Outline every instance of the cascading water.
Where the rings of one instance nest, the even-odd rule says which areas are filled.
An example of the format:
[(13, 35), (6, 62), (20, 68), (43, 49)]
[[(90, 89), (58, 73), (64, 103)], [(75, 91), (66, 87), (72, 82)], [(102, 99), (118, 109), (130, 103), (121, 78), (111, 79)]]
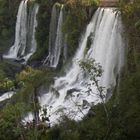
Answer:
[(63, 42), (63, 35), (62, 31), (63, 17), (63, 6), (62, 4), (60, 14), (58, 22), (57, 34), (55, 44), (54, 53), (53, 60), (51, 66), (53, 67), (57, 67), (58, 63), (59, 63), (59, 59), (61, 54), (61, 50)]
[[(60, 13), (58, 17), (57, 13), (58, 14), (57, 10), (58, 12), (58, 6), (56, 3), (53, 7), (52, 11), (52, 15), (50, 27), (49, 44), (49, 54), (44, 62), (44, 64), (46, 63), (51, 67), (52, 67), (56, 68), (59, 62), (61, 53), (62, 52), (62, 48), (65, 47), (66, 47), (66, 39), (64, 42), (64, 35), (62, 31), (63, 17), (64, 16), (63, 13), (63, 5), (61, 5), (61, 8), (59, 13)], [(66, 51), (64, 48), (65, 54), (64, 54), (66, 57)], [(60, 5), (59, 6), (60, 8)]]
[[(85, 33), (82, 38), (78, 49), (73, 61), (72, 65), (64, 77), (60, 77), (56, 79), (54, 85), (51, 86), (50, 92), (41, 96), (40, 101), (42, 106), (46, 105), (50, 108), (49, 113), (51, 117), (50, 118), (51, 122), (56, 122), (59, 117), (63, 114), (69, 115), (72, 119), (78, 120), (82, 118), (84, 113), (85, 115), (92, 105), (100, 102), (100, 98), (95, 95), (92, 95), (87, 92), (87, 88), (85, 83), (88, 82), (84, 77), (83, 73), (79, 66), (77, 61), (86, 58), (95, 58), (96, 62), (100, 63), (104, 71), (103, 75), (100, 79), (100, 84), (108, 89), (114, 87), (116, 84), (116, 78), (124, 64), (123, 59), (124, 61), (124, 45), (123, 40), (121, 34), (122, 30), (121, 21), (119, 15), (112, 11), (115, 9), (109, 8), (99, 8), (94, 15), (91, 21), (88, 25)], [(88, 37), (92, 37), (92, 43), (85, 56), (85, 52), (87, 45)]]
[(124, 64), (124, 43), (121, 32), (122, 30), (121, 20), (120, 19), (119, 14), (113, 13), (113, 9), (100, 9), (103, 11), (104, 17), (103, 15), (102, 20), (100, 23), (99, 28), (97, 28), (97, 30), (94, 35), (94, 40), (92, 44), (90, 49), (87, 54), (86, 57), (90, 58), (94, 58), (95, 60), (101, 64), (102, 68), (104, 71), (102, 76), (100, 80), (100, 82), (103, 87), (110, 88), (114, 87), (116, 84), (116, 76), (119, 75), (120, 72)]
[(29, 13), (29, 17), (28, 20), (29, 18), (28, 23), (28, 29), (27, 36), (28, 34), (27, 38), (27, 42), (26, 53), (25, 51), (26, 55), (23, 57), (25, 61), (27, 61), (34, 52), (35, 54), (37, 44), (36, 41), (35, 37), (35, 33), (37, 25), (37, 20), (36, 16), (38, 12), (39, 8), (39, 5), (37, 4), (35, 4), (33, 8), (34, 9), (31, 9)]
[(9, 58), (16, 59), (20, 54), (20, 56), (24, 54), (25, 49), (26, 45), (26, 41), (27, 27), (26, 29), (27, 25), (27, 4), (28, 0), (24, 1), (25, 0), (22, 0), (20, 4), (17, 16), (16, 28), (15, 35), (15, 42), (14, 44), (10, 49), (8, 53), (8, 55), (4, 55), (4, 58)]
[(47, 63), (50, 67), (52, 64), (53, 56), (55, 43), (56, 37), (56, 32), (58, 24), (58, 19), (59, 17), (58, 13), (60, 13), (57, 3), (56, 5), (55, 3), (52, 9), (51, 20), (50, 25), (49, 40), (49, 54), (45, 60), (44, 63), (45, 65)]
[(22, 0), (20, 4), (17, 16), (16, 26), (15, 37), (15, 42), (13, 46), (10, 49), (7, 55), (3, 55), (4, 58), (11, 59), (18, 59), (16, 60), (25, 59), (23, 60), (27, 61), (31, 55), (35, 52), (36, 48), (35, 31), (35, 29), (37, 25), (36, 15), (38, 11), (39, 6), (36, 3), (30, 12), (28, 17), (27, 10), (27, 6), (28, 0)]

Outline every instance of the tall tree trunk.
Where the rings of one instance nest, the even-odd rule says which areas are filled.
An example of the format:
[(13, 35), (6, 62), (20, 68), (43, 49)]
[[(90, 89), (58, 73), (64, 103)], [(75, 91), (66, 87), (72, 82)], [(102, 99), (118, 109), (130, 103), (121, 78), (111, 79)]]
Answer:
[(34, 111), (34, 115), (35, 125), (37, 125), (38, 124), (40, 120), (39, 115), (39, 103), (37, 95), (38, 91), (37, 93), (37, 88), (34, 89), (33, 97)]

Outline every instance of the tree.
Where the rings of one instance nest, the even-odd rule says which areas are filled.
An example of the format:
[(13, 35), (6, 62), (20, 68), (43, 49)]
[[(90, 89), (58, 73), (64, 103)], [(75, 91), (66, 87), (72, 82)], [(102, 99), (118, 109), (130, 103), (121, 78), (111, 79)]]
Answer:
[(39, 122), (40, 121), (39, 114), (40, 104), (39, 106), (38, 96), (39, 90), (42, 85), (49, 84), (52, 82), (52, 76), (47, 70), (47, 72), (45, 71), (34, 69), (30, 67), (27, 67), (26, 69), (21, 72), (21, 73), (17, 75), (17, 79), (21, 84), (23, 88), (22, 89), (23, 99), (24, 101), (24, 97), (29, 101), (33, 110), (35, 124), (36, 126)]
[(0, 111), (0, 139), (3, 140), (13, 140), (21, 138), (19, 139), (24, 140), (25, 140), (24, 137), (24, 127), (22, 123), (22, 120), (25, 112), (27, 112), (27, 109), (26, 104), (22, 103), (18, 103), (14, 104), (8, 104), (5, 108)]
[[(103, 71), (101, 66), (98, 62), (97, 64), (94, 59), (86, 59), (81, 61), (80, 62), (80, 66), (84, 72), (88, 74), (90, 81), (91, 82), (87, 83), (88, 87), (88, 92), (92, 94), (96, 94), (101, 100), (101, 102), (103, 106), (106, 116), (107, 120), (107, 123), (109, 123), (109, 115), (108, 110), (105, 104), (105, 89), (104, 87), (100, 85), (99, 80), (99, 79), (102, 75)], [(97, 93), (94, 93), (92, 87), (93, 86), (95, 86), (97, 90)]]

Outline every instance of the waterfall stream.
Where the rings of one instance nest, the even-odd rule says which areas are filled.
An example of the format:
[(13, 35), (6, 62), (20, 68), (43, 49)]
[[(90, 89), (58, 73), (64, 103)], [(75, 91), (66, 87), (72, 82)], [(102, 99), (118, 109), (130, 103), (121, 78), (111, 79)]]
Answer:
[(27, 22), (27, 1), (28, 0), (24, 1), (25, 0), (21, 1), (18, 12), (17, 17), (16, 25), (15, 38), (15, 42), (14, 44), (10, 49), (8, 53), (8, 55), (3, 56), (6, 58), (13, 58), (13, 59), (18, 57), (20, 49), (21, 48), (24, 50), (20, 52), (20, 55), (24, 53), (24, 51), (26, 44), (26, 32), (27, 32), (26, 28), (27, 24), (26, 26)]
[[(64, 54), (64, 58), (66, 58), (67, 52), (67, 46), (65, 36), (62, 31), (62, 28), (64, 16), (63, 13), (64, 7), (63, 5), (59, 6), (56, 4), (53, 6), (51, 18), (50, 30), (49, 41), (49, 54), (46, 59), (45, 58), (44, 64), (48, 64), (48, 66), (56, 68), (58, 65), (60, 60), (60, 56), (62, 52)], [(58, 14), (59, 11), (59, 16)], [(60, 8), (60, 12), (59, 10)]]
[[(96, 60), (96, 62), (100, 63), (104, 71), (102, 77), (100, 78), (100, 82), (101, 86), (105, 87), (106, 91), (110, 89), (116, 85), (116, 79), (120, 72), (124, 64), (124, 42), (122, 36), (122, 30), (123, 30), (120, 17), (118, 13), (114, 12), (114, 8), (99, 8), (95, 13), (91, 21), (87, 26), (85, 33), (83, 35), (79, 44), (79, 47), (73, 59), (71, 67), (67, 71), (65, 76), (56, 78), (54, 85), (52, 85), (49, 92), (45, 94), (40, 97), (40, 102), (42, 106), (46, 105), (49, 109), (49, 111), (51, 122), (55, 122), (59, 119), (61, 115), (67, 115), (73, 119), (77, 120), (82, 119), (83, 115), (87, 113), (91, 106), (100, 102), (100, 98), (95, 94), (90, 95), (87, 91), (87, 87), (86, 83), (89, 80), (85, 78), (83, 72), (78, 64), (79, 60), (86, 58), (92, 58)], [(87, 42), (89, 37), (93, 38), (89, 49), (85, 55), (85, 52), (87, 48)], [(97, 92), (95, 87), (93, 87), (95, 93)]]
[(57, 65), (58, 65), (61, 53), (61, 49), (63, 44), (63, 35), (62, 31), (63, 17), (63, 6), (62, 4), (59, 17), (57, 31), (55, 44), (54, 53), (52, 57), (53, 60), (51, 62), (53, 63), (50, 64), (52, 68), (53, 67), (57, 67)]
[(36, 15), (38, 11), (39, 6), (37, 5), (39, 4), (34, 4), (34, 7), (29, 11), (29, 15), (28, 17), (27, 10), (27, 6), (28, 0), (22, 0), (19, 7), (17, 17), (15, 33), (15, 40), (14, 44), (10, 49), (6, 55), (3, 55), (4, 58), (9, 59), (14, 59), (19, 60), (23, 59), (26, 62), (33, 53), (35, 52), (36, 48), (35, 31), (35, 29), (37, 25)]
[(28, 39), (27, 44), (26, 50), (25, 54), (27, 54), (23, 57), (26, 62), (34, 52), (35, 53), (37, 45), (36, 43), (35, 36), (36, 29), (37, 25), (37, 21), (36, 16), (38, 12), (39, 8), (39, 5), (38, 4), (34, 4), (34, 7), (30, 9), (28, 21), (28, 29), (27, 36), (28, 34), (27, 39)]
[(46, 65), (51, 66), (52, 64), (54, 49), (56, 37), (56, 33), (58, 24), (59, 13), (60, 13), (58, 6), (57, 8), (57, 4), (54, 4), (53, 9), (52, 7), (51, 18), (50, 26), (49, 37), (49, 53), (44, 62), (44, 64), (48, 64)]

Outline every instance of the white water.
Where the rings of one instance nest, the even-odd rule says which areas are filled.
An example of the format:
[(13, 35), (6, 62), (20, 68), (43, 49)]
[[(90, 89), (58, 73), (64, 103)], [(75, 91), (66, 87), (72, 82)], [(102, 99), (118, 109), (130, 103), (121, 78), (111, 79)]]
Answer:
[(51, 18), (50, 26), (49, 37), (49, 53), (44, 62), (44, 64), (48, 64), (46, 65), (51, 66), (52, 65), (54, 50), (56, 38), (56, 33), (58, 25), (59, 14), (60, 12), (57, 6), (57, 4), (54, 4), (53, 9), (52, 7)]
[[(120, 19), (119, 15), (116, 15), (111, 8), (99, 8), (94, 15), (91, 21), (88, 25), (84, 35), (83, 36), (79, 45), (79, 48), (73, 59), (72, 65), (65, 76), (57, 78), (51, 88), (49, 93), (44, 94), (40, 99), (41, 106), (46, 106), (50, 109), (49, 113), (51, 116), (51, 122), (57, 122), (61, 115), (65, 114), (73, 119), (77, 120), (82, 119), (83, 113), (86, 114), (90, 108), (91, 105), (96, 104), (100, 102), (100, 98), (95, 95), (92, 95), (86, 92), (87, 88), (85, 82), (89, 82), (84, 79), (83, 73), (80, 68), (77, 61), (83, 59), (84, 57), (89, 58), (93, 58), (100, 63), (104, 71), (103, 75), (100, 80), (100, 84), (108, 89), (114, 87), (116, 84), (116, 78), (120, 71), (123, 66), (124, 54), (124, 45), (121, 33), (122, 33), (121, 19)], [(93, 33), (93, 42), (86, 56), (84, 54), (86, 48), (88, 36)], [(72, 90), (73, 88), (73, 91), (69, 97), (67, 91)], [(97, 89), (94, 86), (93, 89)], [(87, 105), (83, 105), (84, 102)]]
[(61, 53), (61, 50), (63, 42), (63, 35), (62, 31), (63, 17), (63, 5), (62, 5), (59, 18), (58, 23), (57, 33), (55, 45), (54, 52), (53, 60), (51, 66), (53, 67), (57, 67), (57, 65), (58, 65)]
[(66, 41), (64, 41), (64, 35), (62, 31), (63, 19), (64, 17), (63, 12), (64, 8), (63, 10), (63, 4), (61, 7), (59, 16), (57, 15), (58, 10), (58, 6), (56, 5), (54, 5), (52, 11), (52, 15), (50, 27), (49, 44), (49, 54), (44, 62), (44, 64), (46, 63), (51, 67), (52, 67), (56, 68), (59, 63), (61, 53), (62, 53), (63, 50), (65, 54), (64, 54), (66, 57), (66, 52), (67, 50), (65, 48), (62, 50), (63, 47), (67, 47), (66, 45)]
[(35, 4), (33, 8), (34, 9), (31, 9), (30, 15), (28, 19), (29, 19), (28, 28), (28, 33), (27, 31), (28, 35), (28, 43), (26, 49), (27, 47), (27, 52), (25, 56), (23, 57), (26, 62), (27, 62), (31, 55), (33, 55), (35, 53), (37, 45), (35, 37), (36, 28), (38, 23), (37, 24), (37, 19), (36, 15), (37, 15), (39, 9), (39, 5), (37, 4)]
[(15, 59), (19, 56), (17, 55), (23, 55), (25, 50), (26, 44), (26, 36), (27, 32), (26, 28), (27, 24), (27, 4), (28, 0), (24, 1), (25, 0), (22, 0), (20, 4), (17, 16), (16, 28), (15, 35), (15, 42), (14, 44), (10, 49), (7, 55), (4, 55), (4, 58), (8, 58)]
[(22, 0), (19, 7), (17, 17), (16, 25), (15, 36), (15, 40), (14, 44), (10, 49), (8, 53), (9, 54), (3, 55), (4, 58), (9, 59), (24, 59), (26, 62), (30, 57), (36, 50), (35, 30), (35, 29), (37, 26), (36, 14), (37, 14), (39, 6), (37, 5), (39, 4), (35, 4), (32, 10), (29, 12), (30, 16), (28, 18), (27, 11), (27, 6), (28, 0)]
[(12, 97), (14, 93), (13, 91), (11, 91), (9, 92), (4, 93), (1, 97), (0, 95), (0, 102), (1, 102)]

